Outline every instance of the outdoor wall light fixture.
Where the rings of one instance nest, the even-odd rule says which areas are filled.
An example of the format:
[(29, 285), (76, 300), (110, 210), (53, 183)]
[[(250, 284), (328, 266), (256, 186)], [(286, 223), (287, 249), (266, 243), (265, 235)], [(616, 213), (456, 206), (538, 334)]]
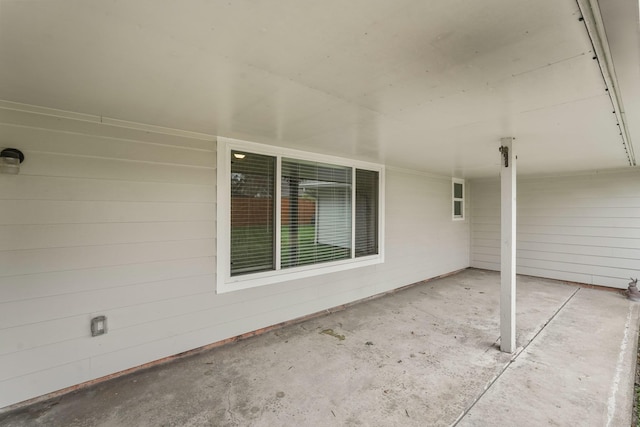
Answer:
[(19, 173), (20, 165), (24, 160), (24, 154), (20, 150), (13, 148), (5, 148), (0, 153), (0, 173), (9, 174), (14, 174), (14, 175)]

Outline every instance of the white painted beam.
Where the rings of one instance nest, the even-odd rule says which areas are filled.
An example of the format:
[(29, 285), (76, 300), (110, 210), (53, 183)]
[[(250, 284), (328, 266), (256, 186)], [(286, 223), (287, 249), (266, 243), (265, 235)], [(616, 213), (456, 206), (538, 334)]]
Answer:
[(516, 348), (516, 218), (516, 157), (514, 151), (514, 138), (501, 138), (500, 154), (501, 158), (501, 286), (500, 309), (500, 323), (501, 351), (513, 354)]

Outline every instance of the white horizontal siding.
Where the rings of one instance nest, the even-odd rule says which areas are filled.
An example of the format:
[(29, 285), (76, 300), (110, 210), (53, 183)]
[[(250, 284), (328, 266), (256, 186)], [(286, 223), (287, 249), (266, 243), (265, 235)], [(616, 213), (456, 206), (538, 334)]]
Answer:
[[(214, 221), (205, 221), (127, 222), (88, 224), (41, 224), (19, 225), (0, 225), (0, 251), (85, 246), (108, 245), (128, 243), (142, 243), (210, 238), (214, 238)], [(160, 227), (164, 230), (161, 234), (157, 232)]]
[[(616, 172), (580, 176), (545, 178), (523, 178), (518, 180), (517, 253), (517, 269), (518, 273), (613, 287), (626, 288), (630, 277), (640, 277), (640, 173), (636, 170), (623, 170)], [(495, 180), (475, 180), (473, 184), (471, 232), (472, 238), (471, 265), (475, 267), (500, 270), (500, 193), (499, 182)]]
[[(162, 334), (125, 339), (119, 332), (150, 322), (167, 323), (178, 315), (200, 310), (204, 300), (210, 308), (209, 296), (213, 294), (215, 263), (215, 140), (115, 126), (0, 108), (0, 147), (19, 147), (27, 156), (18, 176), (0, 175), (0, 365), (0, 406), (18, 401), (96, 377), (92, 366), (94, 357), (151, 340), (162, 340)], [(110, 331), (103, 339), (90, 339), (88, 319), (97, 314), (108, 314)]]
[[(154, 203), (160, 206), (171, 207), (176, 203), (212, 203), (215, 199), (215, 187), (208, 182), (198, 185), (185, 185), (169, 183), (141, 182), (127, 182), (125, 192), (121, 185), (110, 180), (94, 180), (60, 177), (47, 177), (46, 181), (39, 176), (30, 176), (22, 173), (19, 180), (0, 180), (0, 200), (21, 201), (76, 201), (85, 203), (92, 202), (119, 202)], [(171, 203), (167, 206), (160, 203)], [(135, 208), (127, 211), (136, 211)]]
[(215, 209), (215, 203), (148, 202), (90, 201), (75, 200), (71, 201), (33, 200), (10, 200), (0, 206), (0, 223), (4, 225), (25, 224), (61, 224), (127, 222), (144, 222), (151, 221), (155, 222), (178, 221), (206, 221), (211, 219)]
[[(104, 245), (24, 250), (12, 250), (0, 252), (0, 271), (2, 276), (15, 276), (38, 273), (53, 272), (111, 266), (116, 266), (191, 258), (210, 257), (214, 256), (214, 239), (192, 239), (145, 243), (134, 243), (110, 245)], [(158, 227), (158, 233), (162, 233), (162, 228)]]
[[(0, 175), (0, 407), (228, 338), (469, 266), (469, 222), (451, 220), (451, 180), (387, 169), (386, 196), (386, 260), (384, 264), (235, 292), (215, 295), (215, 214), (216, 210), (215, 143), (200, 136), (100, 123), (99, 118), (86, 117), (82, 120), (0, 108), (0, 147), (17, 147), (27, 156), (19, 176)], [(89, 322), (94, 315), (107, 315), (109, 332), (101, 337), (90, 337)]]
[(101, 267), (76, 269), (38, 273), (33, 273), (0, 277), (0, 303), (33, 298), (39, 298), (85, 291), (85, 292), (113, 287), (128, 286), (136, 283), (166, 280), (197, 275), (211, 274), (215, 271), (212, 266), (214, 262), (214, 257), (178, 257), (174, 255), (172, 259), (159, 261), (132, 263)]

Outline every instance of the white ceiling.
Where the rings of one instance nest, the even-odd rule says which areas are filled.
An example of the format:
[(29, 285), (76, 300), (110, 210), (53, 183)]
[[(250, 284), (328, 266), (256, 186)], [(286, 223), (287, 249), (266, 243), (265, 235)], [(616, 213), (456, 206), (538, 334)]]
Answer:
[[(620, 168), (628, 166), (612, 105), (575, 0), (279, 0), (177, 1), (139, 0), (60, 0), (22, 1), (0, 0), (0, 99), (216, 135), (232, 137), (384, 163), (391, 166), (469, 178), (496, 175), (499, 170), (499, 138), (514, 136), (518, 147), (519, 171), (525, 174)], [(625, 16), (625, 26), (612, 31), (610, 42), (616, 65), (633, 132), (640, 122), (640, 106), (635, 95), (640, 76), (638, 53), (638, 3), (629, 1), (601, 0), (607, 30)]]

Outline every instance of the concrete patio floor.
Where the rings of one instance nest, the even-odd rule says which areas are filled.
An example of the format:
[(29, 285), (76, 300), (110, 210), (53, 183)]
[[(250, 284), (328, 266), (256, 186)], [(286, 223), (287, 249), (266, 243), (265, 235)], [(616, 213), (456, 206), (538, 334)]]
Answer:
[(333, 313), (109, 381), (12, 412), (0, 413), (0, 425), (5, 426), (436, 426), (560, 425), (565, 426), (630, 426), (639, 315), (639, 304), (628, 301), (621, 293), (573, 286), (558, 281), (518, 276), (517, 322), (519, 352), (512, 356), (499, 351), (499, 273), (469, 269), (455, 275), (431, 281)]

